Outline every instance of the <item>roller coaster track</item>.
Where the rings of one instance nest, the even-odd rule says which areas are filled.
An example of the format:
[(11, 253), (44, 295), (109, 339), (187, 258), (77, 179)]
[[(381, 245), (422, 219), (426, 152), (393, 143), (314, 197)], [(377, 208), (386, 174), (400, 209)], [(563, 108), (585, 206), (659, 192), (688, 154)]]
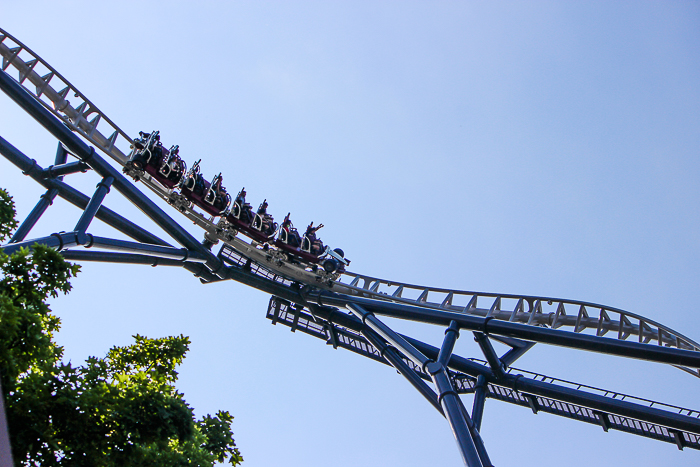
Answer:
[[(655, 321), (623, 310), (589, 302), (547, 297), (465, 291), (406, 284), (346, 271), (336, 275), (320, 272), (289, 261), (265, 245), (243, 239), (226, 222), (202, 213), (175, 190), (168, 189), (144, 173), (139, 181), (204, 231), (205, 242), (198, 242), (74, 134), (79, 134), (124, 169), (133, 140), (94, 104), (37, 54), (0, 28), (1, 89), (61, 141), (55, 165), (44, 169), (0, 137), (0, 153), (49, 190), (4, 250), (8, 252), (39, 242), (55, 247), (71, 260), (181, 266), (196, 274), (203, 282), (232, 279), (272, 294), (267, 318), (285, 325), (396, 368), (449, 421), (466, 465), (472, 466), (491, 465), (479, 434), (484, 398), (492, 398), (573, 419), (676, 444), (680, 448), (700, 449), (700, 412), (602, 390), (511, 368), (511, 364), (537, 342), (670, 364), (700, 378), (700, 344)], [(85, 211), (75, 230), (27, 241), (23, 239), (56, 195), (61, 196)], [(183, 248), (175, 247), (101, 205), (112, 185), (176, 240)], [(378, 314), (448, 327), (441, 349), (393, 332), (377, 318)], [(460, 330), (472, 330), (488, 361), (484, 362), (452, 355), (452, 348)], [(62, 175), (92, 169), (104, 179), (91, 198), (63, 183)], [(127, 242), (92, 236), (85, 231), (95, 216), (137, 241)], [(471, 417), (455, 394), (475, 393), (475, 402)], [(492, 338), (508, 345), (512, 350), (499, 357), (490, 344)], [(211, 245), (224, 243), (218, 255), (211, 253)], [(67, 155), (76, 156), (80, 162), (66, 163)], [(78, 250), (77, 245), (105, 251)], [(426, 385), (425, 380), (434, 382), (437, 392)]]

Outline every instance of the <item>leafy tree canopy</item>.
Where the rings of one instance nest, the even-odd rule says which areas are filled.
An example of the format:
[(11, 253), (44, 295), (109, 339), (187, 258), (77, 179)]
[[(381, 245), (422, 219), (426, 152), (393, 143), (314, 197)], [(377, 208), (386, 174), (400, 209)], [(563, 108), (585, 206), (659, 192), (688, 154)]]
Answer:
[[(210, 466), (217, 462), (241, 463), (242, 459), (231, 432), (232, 416), (224, 410), (196, 421), (192, 410), (174, 386), (178, 375), (176, 369), (188, 351), (189, 339), (184, 336), (150, 339), (136, 334), (134, 344), (126, 347), (113, 347), (104, 358), (90, 357), (82, 367), (62, 362), (63, 348), (54, 343), (53, 336), (60, 328), (60, 319), (52, 314), (46, 300), (71, 290), (69, 279), (78, 273), (79, 266), (70, 264), (55, 250), (36, 244), (31, 252), (25, 249), (10, 256), (0, 252), (0, 367), (13, 453), (16, 465), (62, 466), (66, 465), (105, 466), (139, 465), (158, 466)], [(0, 189), (0, 243), (4, 243), (17, 225), (12, 197)]]

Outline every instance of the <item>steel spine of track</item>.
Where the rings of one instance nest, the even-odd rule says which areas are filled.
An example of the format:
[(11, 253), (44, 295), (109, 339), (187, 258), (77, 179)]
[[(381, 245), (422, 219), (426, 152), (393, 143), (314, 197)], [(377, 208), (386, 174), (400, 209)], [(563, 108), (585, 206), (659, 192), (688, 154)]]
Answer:
[[(695, 351), (700, 350), (700, 344), (666, 326), (637, 314), (615, 308), (589, 302), (534, 296), (475, 292), (413, 285), (345, 271), (338, 281), (331, 284), (319, 283), (315, 274), (281, 269), (270, 263), (270, 270), (315, 287), (328, 288), (346, 294), (410, 304), (502, 320), (554, 328), (567, 327), (578, 333), (585, 332), (601, 336), (611, 331), (622, 341), (634, 336), (641, 344), (654, 341), (657, 345)], [(64, 122), (69, 128), (89, 141), (123, 167), (128, 156), (118, 146), (133, 143), (132, 139), (114, 123), (74, 86), (37, 54), (4, 30), (0, 29), (0, 54), (3, 58), (2, 68), (5, 73), (11, 65), (18, 71), (17, 82), (45, 107)], [(242, 254), (261, 254), (257, 248), (241, 239), (190, 207), (180, 205), (180, 211), (207, 232)], [(145, 174), (141, 181), (163, 199), (173, 204), (178, 200), (178, 194), (161, 186)], [(700, 369), (678, 366), (683, 370), (700, 378)], [(74, 108), (66, 98), (71, 94), (82, 102)], [(489, 301), (488, 308), (477, 307), (479, 301)], [(58, 92), (53, 85), (58, 81), (64, 87)], [(429, 301), (430, 296), (439, 296), (440, 301)], [(111, 136), (106, 136), (100, 131), (106, 127)], [(38, 71), (43, 67), (48, 73), (42, 76)], [(35, 89), (25, 86), (26, 82), (32, 83)]]

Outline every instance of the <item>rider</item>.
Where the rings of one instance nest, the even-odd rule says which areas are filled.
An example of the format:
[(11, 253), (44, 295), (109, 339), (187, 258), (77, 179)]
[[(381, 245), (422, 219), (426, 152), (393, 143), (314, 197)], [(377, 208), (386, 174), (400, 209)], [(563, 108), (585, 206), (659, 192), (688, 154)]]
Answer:
[(292, 222), (290, 218), (290, 213), (288, 213), (283, 222), (281, 226), (287, 233), (287, 243), (292, 246), (298, 247), (301, 243), (300, 239), (299, 234), (296, 228), (294, 228)]
[(203, 176), (201, 173), (200, 165), (201, 159), (195, 163), (190, 171), (192, 178), (193, 176), (194, 182), (191, 191), (196, 194), (200, 196), (205, 195), (205, 185)]
[(251, 210), (251, 205), (245, 201), (246, 193), (244, 186), (236, 197), (235, 202), (239, 205), (241, 210), (240, 219), (244, 221), (252, 217), (250, 212)]
[(159, 132), (151, 133), (139, 132), (141, 138), (136, 138), (133, 143), (134, 150), (129, 162), (140, 169), (145, 169), (145, 165), (150, 165), (160, 169), (162, 160), (167, 153), (166, 149), (161, 146)]
[(238, 203), (243, 209), (243, 206), (247, 204), (245, 200), (246, 192), (244, 187), (243, 187), (236, 197), (235, 202)]
[(267, 215), (267, 211), (266, 210), (268, 206), (266, 199), (265, 199), (258, 208), (257, 213), (258, 214), (262, 216)]
[(163, 176), (175, 183), (177, 183), (181, 180), (185, 167), (182, 160), (179, 156), (179, 145), (174, 145), (169, 150), (163, 149), (160, 164), (158, 171)]
[(221, 209), (225, 208), (224, 203), (226, 203), (227, 198), (227, 194), (226, 189), (222, 186), (223, 178), (221, 172), (213, 181), (213, 183), (209, 190), (213, 195), (213, 199), (204, 199), (208, 202), (213, 205), (217, 208)]
[(283, 228), (288, 229), (292, 228), (293, 226), (291, 221), (290, 216), (291, 213), (288, 213), (284, 219), (282, 225)]
[(317, 238), (316, 233), (319, 230), (325, 225), (321, 224), (315, 227), (313, 225), (312, 221), (306, 229), (305, 236), (310, 240), (310, 252), (317, 256), (321, 254), (323, 249), (323, 244), (321, 240)]
[(262, 223), (261, 227), (261, 231), (270, 235), (271, 233), (273, 222), (273, 217), (267, 213), (267, 209), (268, 205), (266, 198), (261, 204), (257, 210), (257, 214), (261, 216)]

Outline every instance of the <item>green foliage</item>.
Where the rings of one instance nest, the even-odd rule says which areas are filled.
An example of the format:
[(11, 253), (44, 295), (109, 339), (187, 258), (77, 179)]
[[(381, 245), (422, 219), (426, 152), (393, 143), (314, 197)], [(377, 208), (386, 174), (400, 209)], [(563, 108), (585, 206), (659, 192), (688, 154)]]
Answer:
[[(134, 345), (111, 348), (105, 358), (90, 357), (84, 366), (75, 367), (62, 361), (63, 348), (53, 343), (53, 334), (59, 330), (60, 322), (44, 301), (71, 290), (69, 280), (79, 272), (79, 266), (68, 263), (53, 249), (35, 245), (31, 253), (24, 249), (10, 257), (0, 252), (0, 368), (15, 461), (16, 465), (79, 466), (210, 466), (219, 461), (237, 465), (242, 461), (231, 431), (232, 416), (224, 410), (196, 421), (192, 410), (174, 386), (178, 374), (175, 369), (183, 360), (190, 344), (186, 336), (151, 339), (136, 334)], [(0, 242), (5, 241), (15, 226), (13, 200), (0, 189)]]
[(15, 215), (14, 204), (10, 195), (4, 190), (0, 189), (0, 242), (3, 242), (17, 226), (17, 223), (15, 219)]

